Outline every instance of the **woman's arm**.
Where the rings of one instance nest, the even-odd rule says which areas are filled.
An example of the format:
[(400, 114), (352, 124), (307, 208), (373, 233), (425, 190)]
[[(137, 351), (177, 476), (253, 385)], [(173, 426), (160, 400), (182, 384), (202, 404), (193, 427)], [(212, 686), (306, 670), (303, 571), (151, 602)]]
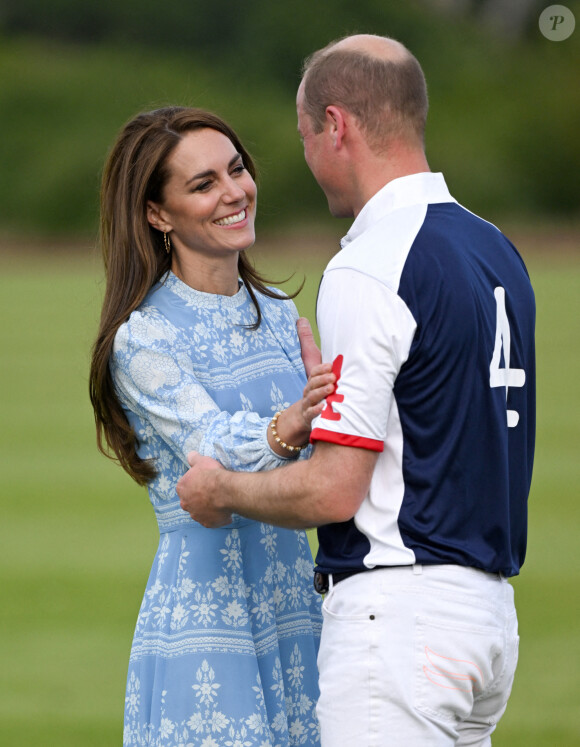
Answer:
[[(291, 454), (269, 445), (269, 418), (263, 418), (254, 412), (241, 410), (233, 414), (222, 410), (195, 377), (189, 349), (177, 343), (178, 331), (162, 316), (149, 310), (135, 313), (120, 329), (116, 339), (111, 364), (115, 385), (122, 404), (150, 425), (153, 431), (165, 441), (175, 455), (187, 466), (187, 453), (193, 450), (215, 459), (229, 469), (239, 471), (256, 471), (273, 468), (287, 462)], [(305, 388), (303, 398), (280, 416), (280, 434), (288, 444), (301, 444), (308, 437), (310, 422), (320, 408), (319, 403), (329, 385), (329, 376), (314, 368), (313, 376)], [(146, 433), (139, 438), (147, 439)]]

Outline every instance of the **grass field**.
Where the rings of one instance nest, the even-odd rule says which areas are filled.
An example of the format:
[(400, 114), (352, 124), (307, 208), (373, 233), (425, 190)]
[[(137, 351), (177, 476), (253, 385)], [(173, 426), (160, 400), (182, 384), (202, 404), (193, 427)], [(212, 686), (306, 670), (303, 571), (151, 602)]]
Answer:
[[(11, 250), (0, 255), (0, 303), (2, 307), (0, 389), (0, 459), (2, 519), (0, 523), (0, 744), (9, 746), (48, 745), (72, 747), (120, 745), (126, 669), (133, 628), (157, 540), (156, 525), (144, 491), (134, 486), (118, 467), (99, 456), (95, 448), (92, 415), (87, 395), (87, 369), (101, 291), (99, 261), (89, 252), (68, 253), (45, 246), (43, 253), (17, 254)], [(580, 556), (576, 546), (580, 518), (578, 450), (580, 443), (579, 397), (580, 355), (578, 348), (580, 256), (553, 253), (548, 238), (542, 254), (533, 251), (527, 259), (538, 303), (538, 430), (537, 457), (531, 498), (529, 555), (521, 576), (514, 581), (520, 619), (520, 666), (510, 706), (494, 738), (494, 747), (569, 747), (580, 744), (578, 709), (580, 642), (579, 616)], [(307, 272), (307, 284), (297, 303), (301, 312), (312, 317), (318, 277), (330, 252), (331, 241), (321, 239), (322, 252), (314, 256), (293, 251), (305, 242), (274, 242), (262, 261), (270, 273), (282, 277), (296, 270)]]

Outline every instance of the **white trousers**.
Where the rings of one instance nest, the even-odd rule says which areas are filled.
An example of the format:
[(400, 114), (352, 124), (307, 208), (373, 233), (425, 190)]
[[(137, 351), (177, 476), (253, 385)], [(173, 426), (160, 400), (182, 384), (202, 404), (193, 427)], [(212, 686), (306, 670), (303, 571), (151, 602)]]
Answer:
[(323, 605), (324, 622), (318, 662), (321, 694), (317, 710), (321, 728), (322, 747), (411, 747), (490, 746), (492, 731), (505, 710), (516, 668), (519, 642), (512, 587), (502, 576), (453, 565), (386, 568), (358, 574), (331, 586)]

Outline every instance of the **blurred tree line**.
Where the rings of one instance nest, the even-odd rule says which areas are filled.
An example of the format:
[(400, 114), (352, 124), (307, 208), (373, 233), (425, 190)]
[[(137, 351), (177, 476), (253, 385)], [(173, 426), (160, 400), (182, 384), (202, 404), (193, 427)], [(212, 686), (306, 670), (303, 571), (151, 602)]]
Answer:
[[(2, 0), (0, 20), (0, 232), (93, 234), (96, 226), (99, 173), (107, 151), (122, 123), (138, 111), (169, 103), (191, 104), (213, 109), (230, 120), (257, 159), (261, 170), (260, 221), (268, 226), (327, 219), (325, 200), (304, 165), (296, 132), (294, 100), (303, 58), (332, 39), (355, 32), (388, 34), (403, 41), (418, 57), (427, 75), (431, 104), (426, 146), (432, 170), (444, 170), (453, 193), (463, 204), (492, 218), (542, 216), (578, 218), (580, 143), (577, 132), (580, 121), (580, 27), (567, 42), (553, 43), (539, 33), (537, 19), (546, 3), (533, 0), (418, 0), (396, 3), (385, 0), (293, 0), (292, 4), (258, 0), (243, 4), (229, 0), (173, 0), (167, 3), (138, 0)], [(580, 18), (578, 0), (566, 4)]]

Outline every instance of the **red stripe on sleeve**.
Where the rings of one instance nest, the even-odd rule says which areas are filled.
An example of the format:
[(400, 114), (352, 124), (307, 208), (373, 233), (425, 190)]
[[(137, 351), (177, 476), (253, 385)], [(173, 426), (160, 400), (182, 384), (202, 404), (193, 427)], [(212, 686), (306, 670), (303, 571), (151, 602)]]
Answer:
[(378, 440), (329, 431), (321, 428), (315, 428), (311, 433), (310, 442), (319, 441), (323, 441), (340, 445), (362, 448), (373, 451), (382, 452), (384, 448), (384, 442)]

